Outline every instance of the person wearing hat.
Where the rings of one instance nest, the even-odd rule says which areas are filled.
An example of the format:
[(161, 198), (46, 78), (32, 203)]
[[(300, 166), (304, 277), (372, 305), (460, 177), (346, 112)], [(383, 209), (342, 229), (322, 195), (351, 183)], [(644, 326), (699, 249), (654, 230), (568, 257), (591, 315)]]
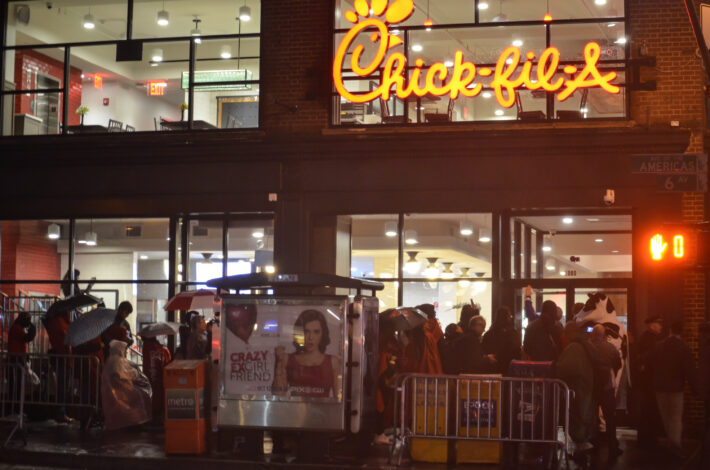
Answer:
[(663, 317), (659, 315), (653, 315), (645, 320), (648, 329), (642, 333), (637, 343), (637, 381), (634, 385), (638, 391), (637, 402), (638, 430), (638, 446), (646, 448), (651, 448), (657, 444), (657, 439), (662, 429), (662, 424), (652, 386), (652, 372), (651, 355), (663, 338)]

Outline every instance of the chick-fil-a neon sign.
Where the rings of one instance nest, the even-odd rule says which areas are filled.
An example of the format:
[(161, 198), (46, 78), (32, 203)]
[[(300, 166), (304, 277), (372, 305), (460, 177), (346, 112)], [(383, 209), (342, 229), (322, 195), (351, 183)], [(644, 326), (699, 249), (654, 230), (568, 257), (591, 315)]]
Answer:
[[(427, 95), (443, 96), (448, 94), (454, 100), (460, 96), (475, 97), (480, 93), (483, 87), (481, 83), (475, 83), (476, 76), (493, 77), (490, 86), (494, 91), (498, 102), (505, 107), (511, 107), (515, 102), (515, 90), (523, 86), (529, 90), (543, 89), (549, 92), (557, 92), (557, 99), (562, 102), (580, 88), (599, 87), (610, 93), (619, 93), (619, 87), (611, 83), (618, 75), (612, 71), (602, 74), (596, 66), (601, 55), (600, 45), (590, 41), (584, 48), (584, 67), (580, 70), (575, 65), (565, 65), (562, 70), (569, 78), (555, 77), (559, 67), (560, 53), (555, 47), (546, 48), (537, 59), (533, 52), (527, 52), (519, 73), (515, 76), (517, 70), (521, 65), (521, 53), (518, 47), (510, 46), (501, 53), (494, 68), (477, 66), (464, 60), (462, 51), (455, 51), (453, 65), (448, 67), (440, 62), (432, 63), (426, 71), (423, 59), (417, 59), (408, 81), (405, 55), (398, 51), (388, 54), (389, 49), (402, 45), (402, 40), (395, 35), (390, 35), (388, 25), (406, 20), (413, 12), (413, 0), (395, 0), (388, 8), (386, 0), (356, 0), (354, 6), (356, 11), (347, 11), (344, 17), (354, 25), (346, 34), (337, 49), (333, 64), (333, 78), (336, 89), (343, 98), (355, 103), (364, 103), (380, 98), (388, 101), (393, 90), (398, 98), (405, 99), (413, 95), (421, 97)], [(366, 93), (348, 91), (344, 83), (343, 71), (346, 57), (353, 46), (350, 64), (353, 73), (361, 77), (369, 76), (381, 68), (380, 86)], [(376, 50), (373, 58), (366, 66), (361, 66), (361, 59), (364, 51), (363, 38), (375, 44)], [(367, 16), (376, 16), (385, 15), (385, 21)]]

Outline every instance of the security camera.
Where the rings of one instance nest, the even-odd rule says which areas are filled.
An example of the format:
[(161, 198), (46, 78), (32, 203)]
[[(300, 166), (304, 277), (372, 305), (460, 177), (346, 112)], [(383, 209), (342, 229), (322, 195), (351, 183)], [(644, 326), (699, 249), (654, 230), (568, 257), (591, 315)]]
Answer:
[(612, 189), (607, 189), (605, 195), (604, 193), (603, 201), (606, 206), (610, 206), (614, 205), (615, 201), (615, 191)]
[(46, 2), (46, 7), (49, 11), (50, 10), (53, 8), (53, 3), (51, 2)]

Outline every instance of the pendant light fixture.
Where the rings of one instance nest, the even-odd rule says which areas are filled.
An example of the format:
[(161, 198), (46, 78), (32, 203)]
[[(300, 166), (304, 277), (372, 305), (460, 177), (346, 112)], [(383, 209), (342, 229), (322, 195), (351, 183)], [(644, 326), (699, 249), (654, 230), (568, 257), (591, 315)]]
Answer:
[(499, 14), (495, 16), (492, 20), (492, 22), (504, 22), (508, 20), (507, 16), (502, 12), (502, 8), (503, 0), (499, 0)]
[(47, 236), (50, 240), (51, 239), (55, 240), (60, 238), (60, 227), (57, 223), (53, 223), (48, 226), (48, 232)]
[(246, 5), (246, 0), (245, 0), (244, 4), (239, 10), (239, 20), (242, 21), (247, 22), (251, 20), (251, 11), (250, 7)]
[(442, 262), (443, 268), (441, 275), (442, 280), (443, 279), (452, 279), (456, 276), (452, 270), (452, 268), (453, 262)]
[(478, 241), (481, 243), (489, 243), (491, 240), (491, 236), (490, 229), (486, 228), (487, 227), (483, 227), (479, 229), (479, 234)]
[(427, 257), (428, 265), (424, 273), (429, 279), (433, 279), (437, 278), (439, 274), (439, 270), (436, 265), (437, 257)]
[[(465, 288), (470, 286), (470, 281), (467, 279), (462, 279), (458, 281), (458, 285)], [(466, 267), (461, 267), (459, 277), (468, 277), (468, 272), (470, 268)]]
[(406, 230), (405, 233), (405, 243), (409, 245), (413, 245), (418, 244), (417, 232), (414, 230)]
[(550, 13), (549, 2), (549, 0), (547, 0), (546, 5), (546, 13), (543, 19), (543, 21), (547, 22), (551, 22), (552, 21), (552, 17)]
[(427, 0), (426, 19), (424, 22), (424, 24), (426, 27), (426, 31), (431, 31), (431, 27), (433, 23), (431, 19), (430, 20), (429, 7), (429, 0)]
[(95, 27), (95, 21), (94, 16), (91, 14), (90, 7), (88, 13), (84, 16), (83, 21), (83, 27), (86, 29), (94, 29)]
[(469, 236), (473, 234), (473, 224), (471, 221), (465, 220), (460, 222), (460, 234), (464, 236)]
[(420, 262), (416, 258), (418, 251), (407, 251), (406, 253), (409, 257), (404, 266), (404, 270), (409, 274), (413, 275), (418, 273), (420, 268)]
[(157, 13), (157, 24), (160, 26), (164, 26), (162, 27), (169, 25), (169, 14), (165, 9), (165, 3), (163, 0), (163, 6), (162, 10)]
[(97, 244), (97, 233), (93, 231), (93, 221), (94, 220), (90, 219), (90, 228), (89, 232), (86, 232), (84, 239), (86, 245), (89, 246), (96, 246)]
[(264, 229), (262, 228), (255, 228), (252, 232), (252, 237), (258, 239), (260, 239), (264, 237)]
[(156, 63), (164, 61), (163, 60), (163, 50), (159, 48), (156, 48), (152, 50), (151, 57), (152, 62)]
[(386, 222), (384, 227), (385, 235), (386, 236), (391, 238), (392, 237), (396, 237), (397, 235), (398, 229), (398, 225), (396, 221), (390, 221)]
[(190, 33), (192, 37), (195, 37), (195, 43), (197, 44), (201, 44), (201, 31), (199, 27), (199, 25), (201, 21), (198, 17), (196, 17), (192, 20), (195, 26), (194, 29), (192, 29)]

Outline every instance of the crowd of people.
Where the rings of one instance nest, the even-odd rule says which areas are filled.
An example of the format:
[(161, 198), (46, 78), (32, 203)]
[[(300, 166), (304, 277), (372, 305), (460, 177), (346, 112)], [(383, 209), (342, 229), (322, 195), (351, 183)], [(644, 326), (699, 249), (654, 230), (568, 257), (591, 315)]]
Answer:
[[(97, 410), (91, 407), (82, 407), (77, 411), (82, 431), (94, 425), (110, 430), (149, 422), (162, 423), (164, 409), (163, 368), (174, 359), (207, 359), (211, 350), (211, 328), (215, 320), (208, 322), (196, 311), (187, 312), (186, 320), (179, 328), (179, 345), (173, 358), (168, 348), (153, 336), (139, 336), (140, 347), (133, 349), (142, 352), (142, 368), (127, 359), (128, 351), (136, 341), (127, 318), (134, 310), (130, 302), (124, 301), (118, 305), (113, 322), (97, 336), (73, 347), (67, 343), (67, 335), (72, 319), (72, 311), (59, 312), (43, 319), (49, 343), (50, 366), (56, 381), (55, 393), (57, 405), (54, 409), (54, 419), (60, 423), (72, 422), (65, 404), (71, 402), (68, 395), (72, 393), (80, 395), (75, 402), (100, 404)], [(28, 313), (22, 313), (17, 316), (8, 334), (8, 352), (18, 358), (27, 353), (28, 344), (34, 340), (37, 331)], [(74, 361), (71, 357), (88, 356), (97, 359), (89, 361)]]
[[(375, 443), (390, 443), (383, 431), (392, 424), (393, 388), (395, 375), (414, 372), (436, 374), (508, 374), (510, 363), (516, 359), (550, 363), (556, 377), (564, 381), (574, 393), (570, 411), (570, 435), (575, 445), (575, 457), (585, 460), (594, 449), (605, 448), (612, 460), (623, 454), (616, 436), (618, 376), (626, 358), (624, 352), (611, 341), (620, 336), (614, 324), (586, 322), (583, 314), (584, 304), (578, 304), (562, 324), (562, 310), (550, 299), (541, 303), (538, 314), (533, 304), (533, 289), (528, 286), (525, 290), (525, 312), (528, 322), (523, 342), (509, 308), (502, 306), (495, 312), (493, 324), (486, 331), (486, 320), (475, 305), (463, 305), (458, 323), (448, 324), (442, 332), (437, 320), (434, 306), (428, 303), (416, 307), (427, 315), (427, 321), (421, 327), (398, 332), (391, 322), (381, 320), (378, 395), (379, 420)], [(663, 333), (662, 318), (649, 318), (650, 330), (640, 337), (633, 367), (638, 371), (637, 401), (641, 407), (638, 417), (639, 441), (642, 445), (655, 445), (662, 426), (668, 439), (669, 450), (681, 454), (683, 391), (686, 380), (696, 391), (697, 381), (692, 353), (680, 338), (680, 323), (671, 324), (667, 338)]]

